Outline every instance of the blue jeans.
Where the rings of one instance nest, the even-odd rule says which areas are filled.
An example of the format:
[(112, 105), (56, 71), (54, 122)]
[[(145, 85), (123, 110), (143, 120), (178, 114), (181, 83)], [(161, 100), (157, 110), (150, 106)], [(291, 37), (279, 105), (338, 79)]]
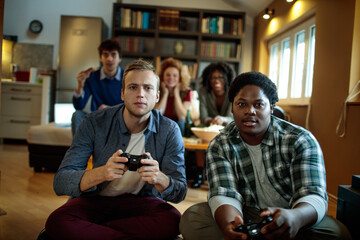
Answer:
[(76, 131), (79, 126), (81, 122), (85, 117), (87, 114), (87, 113), (81, 110), (77, 110), (73, 113), (71, 121), (71, 125), (72, 135), (74, 136)]

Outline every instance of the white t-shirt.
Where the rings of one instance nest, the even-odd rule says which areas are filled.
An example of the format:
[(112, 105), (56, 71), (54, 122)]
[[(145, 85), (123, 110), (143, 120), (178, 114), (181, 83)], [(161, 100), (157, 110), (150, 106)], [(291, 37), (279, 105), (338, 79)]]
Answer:
[[(116, 179), (109, 183), (100, 193), (101, 196), (118, 196), (124, 194), (138, 194), (142, 188), (144, 186), (145, 182), (141, 180), (140, 174), (136, 171), (126, 171), (124, 175), (120, 179)], [(134, 155), (142, 155), (145, 150), (145, 137), (144, 132), (146, 128), (144, 130), (138, 133), (131, 135), (129, 143), (125, 152)]]

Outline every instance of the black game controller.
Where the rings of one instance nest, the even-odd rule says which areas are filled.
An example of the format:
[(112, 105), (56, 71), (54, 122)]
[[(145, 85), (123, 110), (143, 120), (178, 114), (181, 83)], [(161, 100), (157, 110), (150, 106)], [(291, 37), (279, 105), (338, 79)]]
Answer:
[(141, 155), (132, 155), (128, 153), (123, 153), (119, 156), (122, 157), (126, 157), (128, 160), (128, 162), (124, 163), (128, 168), (131, 171), (135, 171), (139, 168), (143, 166), (143, 164), (139, 161), (142, 159), (148, 159), (150, 158), (146, 155), (145, 154)]
[(270, 215), (266, 215), (268, 216), (263, 217), (262, 221), (261, 221), (257, 223), (252, 223), (250, 222), (246, 224), (241, 224), (237, 226), (233, 231), (240, 232), (247, 234), (250, 238), (254, 238), (259, 236), (262, 235), (260, 231), (263, 226), (272, 222), (273, 220), (273, 219)]

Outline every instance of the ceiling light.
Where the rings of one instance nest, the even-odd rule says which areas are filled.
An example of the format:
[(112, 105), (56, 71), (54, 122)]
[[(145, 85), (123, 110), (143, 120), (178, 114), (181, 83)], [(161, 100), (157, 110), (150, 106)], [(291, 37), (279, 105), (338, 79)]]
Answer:
[(286, 0), (286, 2), (293, 2), (295, 0)]
[(273, 14), (274, 16), (275, 10), (274, 9), (270, 9), (266, 8), (265, 10), (265, 14), (263, 15), (263, 19), (269, 19)]

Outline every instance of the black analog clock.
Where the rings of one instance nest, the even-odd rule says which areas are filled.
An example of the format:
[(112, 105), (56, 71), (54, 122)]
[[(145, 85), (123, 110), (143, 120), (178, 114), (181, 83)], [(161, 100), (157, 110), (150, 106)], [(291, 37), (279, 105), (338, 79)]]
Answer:
[(29, 26), (29, 30), (33, 33), (37, 34), (41, 32), (43, 27), (42, 23), (38, 20), (34, 20), (30, 22)]

